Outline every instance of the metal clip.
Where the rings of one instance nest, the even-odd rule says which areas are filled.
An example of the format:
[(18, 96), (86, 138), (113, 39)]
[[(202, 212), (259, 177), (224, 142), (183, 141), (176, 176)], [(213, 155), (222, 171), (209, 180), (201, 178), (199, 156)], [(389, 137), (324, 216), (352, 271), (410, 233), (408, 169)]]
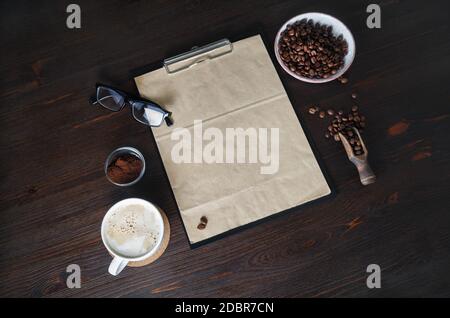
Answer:
[(191, 50), (187, 52), (168, 58), (164, 60), (164, 67), (169, 75), (189, 68), (207, 60), (210, 60), (229, 53), (233, 51), (233, 46), (231, 42), (227, 39), (223, 39), (201, 47), (195, 47)]

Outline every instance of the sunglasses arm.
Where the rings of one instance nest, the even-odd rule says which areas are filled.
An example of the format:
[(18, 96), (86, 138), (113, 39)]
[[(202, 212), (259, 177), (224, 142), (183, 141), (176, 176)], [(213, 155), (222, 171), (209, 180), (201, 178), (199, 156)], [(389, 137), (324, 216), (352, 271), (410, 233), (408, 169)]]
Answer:
[(172, 126), (173, 124), (172, 114), (171, 112), (167, 112), (165, 118), (164, 116), (165, 123), (166, 121), (167, 126)]
[(90, 100), (93, 105), (99, 104), (99, 102), (109, 97), (110, 96), (105, 96), (99, 99), (93, 98), (90, 99), (92, 100)]

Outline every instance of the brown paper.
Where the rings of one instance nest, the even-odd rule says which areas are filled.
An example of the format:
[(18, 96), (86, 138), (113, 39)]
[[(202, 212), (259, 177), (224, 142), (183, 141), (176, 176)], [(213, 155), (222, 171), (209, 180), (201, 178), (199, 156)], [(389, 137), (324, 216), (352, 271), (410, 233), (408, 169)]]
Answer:
[[(208, 60), (188, 69), (172, 74), (167, 74), (164, 68), (134, 78), (141, 96), (158, 102), (173, 113), (174, 125), (170, 127), (164, 126), (152, 128), (167, 173), (191, 244), (199, 242), (240, 226), (247, 224), (329, 194), (330, 189), (321, 171), (285, 91), (261, 39), (259, 35), (233, 43), (233, 52), (212, 60)], [(225, 134), (226, 128), (270, 128), (279, 129), (279, 168), (275, 174), (261, 174), (261, 167), (269, 165), (260, 162), (254, 163), (175, 163), (172, 159), (171, 153), (178, 140), (171, 140), (171, 135), (175, 128), (188, 128), (193, 137), (194, 120), (202, 120), (203, 133), (209, 127), (217, 128)], [(201, 216), (206, 216), (209, 221), (204, 229), (197, 229)], [(209, 141), (203, 141), (204, 148)]]

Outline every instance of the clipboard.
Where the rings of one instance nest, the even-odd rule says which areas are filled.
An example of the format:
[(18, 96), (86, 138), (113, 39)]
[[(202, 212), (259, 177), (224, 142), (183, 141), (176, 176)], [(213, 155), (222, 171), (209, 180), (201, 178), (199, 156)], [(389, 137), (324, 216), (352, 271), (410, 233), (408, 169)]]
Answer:
[[(233, 43), (225, 39), (200, 47), (196, 47), (187, 52), (164, 60), (163, 67), (135, 78), (136, 84), (141, 96), (155, 101), (173, 113), (174, 124), (170, 127), (153, 127), (152, 129), (190, 244), (194, 247), (287, 210), (332, 194), (329, 185), (316, 158), (260, 36), (256, 35)], [(195, 160), (180, 162), (174, 159), (174, 151), (181, 143), (175, 132), (188, 131), (192, 137), (190, 147), (184, 147), (192, 152), (191, 158), (195, 158), (195, 134), (201, 122), (202, 147), (213, 139), (203, 139), (207, 130), (223, 132), (222, 146), (226, 151), (227, 129), (241, 129), (246, 132), (253, 128), (258, 132), (266, 129), (267, 153), (278, 148), (279, 162), (278, 170), (270, 174), (261, 173), (265, 162), (208, 162)], [(261, 136), (257, 134), (258, 143), (251, 143), (249, 136), (244, 157), (249, 159), (251, 151), (258, 147)], [(267, 136), (273, 129), (278, 129), (279, 137), (277, 141), (274, 135)], [(239, 150), (235, 141), (234, 152)], [(206, 219), (206, 226), (199, 226)]]

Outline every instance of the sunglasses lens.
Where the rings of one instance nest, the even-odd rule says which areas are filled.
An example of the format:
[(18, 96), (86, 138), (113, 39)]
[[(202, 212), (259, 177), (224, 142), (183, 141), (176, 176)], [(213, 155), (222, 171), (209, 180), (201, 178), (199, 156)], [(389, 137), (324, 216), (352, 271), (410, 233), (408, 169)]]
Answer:
[(138, 102), (134, 102), (132, 107), (133, 117), (140, 122), (150, 126), (157, 127), (162, 124), (164, 119), (167, 115), (167, 113), (156, 105), (154, 106), (148, 103)]
[(124, 104), (124, 97), (120, 94), (114, 90), (106, 87), (99, 87), (97, 91), (97, 101), (104, 107), (108, 109), (113, 111), (117, 111), (121, 110)]

